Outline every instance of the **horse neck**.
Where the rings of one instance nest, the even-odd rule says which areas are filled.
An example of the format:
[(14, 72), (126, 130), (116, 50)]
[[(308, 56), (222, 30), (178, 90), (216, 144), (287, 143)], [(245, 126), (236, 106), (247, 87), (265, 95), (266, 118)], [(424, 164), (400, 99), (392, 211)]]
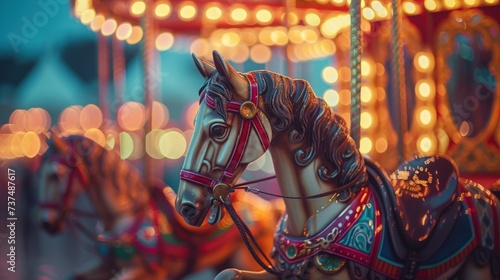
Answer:
[(117, 155), (112, 154), (112, 152), (102, 149), (104, 154), (99, 154), (94, 158), (93, 163), (88, 162), (87, 166), (91, 181), (86, 190), (92, 204), (102, 221), (106, 232), (118, 232), (130, 226), (136, 218), (138, 211), (142, 211), (146, 207), (149, 200), (149, 192), (138, 171), (127, 162), (120, 160)]
[[(317, 160), (304, 167), (298, 167), (294, 162), (293, 156), (295, 151), (292, 149), (284, 149), (288, 144), (278, 142), (277, 140), (276, 145), (271, 145), (270, 150), (275, 170), (281, 193), (285, 196), (297, 197), (312, 196), (330, 191), (336, 187), (323, 181), (317, 177)], [(286, 227), (290, 234), (294, 236), (309, 236), (317, 233), (327, 226), (330, 222), (344, 210), (347, 205), (343, 203), (336, 202), (333, 196), (328, 196), (324, 197), (311, 199), (292, 199), (284, 198), (287, 216), (286, 223)]]
[[(282, 194), (286, 196), (301, 197), (321, 194), (333, 190), (346, 180), (350, 179), (352, 175), (339, 174), (339, 178), (327, 181), (322, 180), (318, 174), (319, 168), (325, 165), (325, 156), (321, 155), (322, 147), (315, 147), (316, 153), (313, 159), (305, 165), (301, 166), (296, 163), (295, 155), (298, 150), (307, 148), (301, 140), (294, 143), (290, 140), (291, 131), (304, 129), (296, 127), (296, 120), (292, 117), (290, 121), (290, 127), (284, 131), (275, 133), (271, 142), (270, 151), (273, 161), (277, 178)], [(286, 227), (290, 234), (296, 236), (308, 236), (316, 234), (324, 228), (347, 207), (347, 204), (338, 202), (332, 195), (319, 198), (311, 199), (284, 199), (287, 211)], [(287, 89), (291, 100), (298, 100), (288, 107), (297, 106), (289, 114), (305, 108), (312, 112), (311, 106), (321, 106), (317, 102), (300, 104), (308, 95), (312, 99), (314, 95), (308, 83), (304, 81), (295, 80), (281, 76), (274, 76), (271, 80), (275, 83), (269, 88), (273, 89), (282, 87)], [(345, 124), (335, 119), (332, 112), (327, 120), (331, 131), (322, 137), (329, 138), (335, 138), (332, 134), (339, 135), (339, 131), (345, 131)], [(353, 143), (344, 132), (344, 136), (336, 137), (340, 139), (343, 148)], [(320, 127), (310, 127), (313, 131), (306, 131), (305, 134), (314, 133), (318, 130), (324, 130)], [(358, 164), (360, 156), (358, 152), (354, 157), (354, 164)], [(307, 113), (303, 112), (302, 118), (307, 118), (311, 125), (312, 121)], [(274, 115), (269, 118), (281, 119), (281, 115)], [(332, 110), (327, 107), (321, 108), (316, 111)], [(343, 170), (345, 166), (341, 165), (338, 170)], [(266, 104), (266, 110), (273, 107)], [(354, 154), (358, 149), (354, 148)], [(332, 122), (336, 123), (333, 128)], [(309, 136), (305, 135), (304, 139)], [(268, 115), (270, 110), (267, 110)]]

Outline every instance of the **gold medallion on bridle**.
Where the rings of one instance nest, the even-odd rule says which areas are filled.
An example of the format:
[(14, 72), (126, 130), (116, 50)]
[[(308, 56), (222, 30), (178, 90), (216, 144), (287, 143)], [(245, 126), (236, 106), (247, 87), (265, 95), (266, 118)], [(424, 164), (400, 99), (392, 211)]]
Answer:
[(223, 201), (224, 200), (228, 198), (229, 198), (230, 190), (228, 185), (223, 183), (219, 183), (215, 185), (212, 191), (212, 193), (215, 199)]
[(254, 118), (257, 113), (257, 108), (255, 104), (253, 102), (249, 101), (246, 101), (242, 103), (239, 110), (240, 112), (240, 114), (243, 118), (248, 120)]

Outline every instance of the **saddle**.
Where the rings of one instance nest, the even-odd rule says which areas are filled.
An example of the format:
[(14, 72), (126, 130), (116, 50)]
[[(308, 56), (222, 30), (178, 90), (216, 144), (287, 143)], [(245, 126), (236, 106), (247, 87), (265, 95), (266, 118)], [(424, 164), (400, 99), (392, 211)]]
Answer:
[(400, 258), (407, 261), (407, 270), (413, 268), (415, 274), (417, 264), (430, 258), (439, 250), (443, 242), (449, 234), (454, 224), (456, 215), (460, 211), (461, 203), (456, 199), (459, 195), (458, 180), (458, 169), (450, 159), (440, 156), (420, 156), (402, 164), (389, 178), (378, 164), (371, 160), (365, 159), (371, 187), (380, 202), (384, 215), (386, 228), (390, 235), (395, 254)]

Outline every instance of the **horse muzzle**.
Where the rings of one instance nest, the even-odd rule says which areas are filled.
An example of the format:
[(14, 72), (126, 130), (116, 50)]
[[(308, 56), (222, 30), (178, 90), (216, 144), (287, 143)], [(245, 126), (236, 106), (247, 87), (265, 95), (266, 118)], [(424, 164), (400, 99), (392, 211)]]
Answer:
[(176, 199), (175, 207), (177, 211), (184, 219), (189, 225), (200, 227), (203, 222), (210, 208), (210, 201), (208, 195), (204, 198), (201, 194), (196, 191), (188, 191), (188, 187), (185, 186), (178, 189), (185, 191), (180, 191)]

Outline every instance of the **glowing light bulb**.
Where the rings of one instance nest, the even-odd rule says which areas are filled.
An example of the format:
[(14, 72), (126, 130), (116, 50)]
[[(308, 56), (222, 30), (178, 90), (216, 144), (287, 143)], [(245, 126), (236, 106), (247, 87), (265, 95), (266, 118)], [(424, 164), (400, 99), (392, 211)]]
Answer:
[(313, 12), (310, 12), (306, 14), (304, 19), (307, 24), (311, 26), (317, 26), (321, 23), (321, 19), (317, 13)]
[(338, 79), (338, 71), (334, 67), (328, 66), (324, 68), (322, 72), (322, 76), (323, 80), (327, 83), (335, 83)]
[(107, 19), (103, 24), (101, 29), (101, 33), (105, 36), (107, 36), (111, 35), (115, 32), (117, 27), (117, 23), (116, 20), (112, 19)]
[(231, 15), (232, 20), (236, 21), (237, 22), (242, 22), (246, 20), (248, 16), (248, 14), (246, 10), (242, 8), (234, 8), (236, 9), (232, 10)]
[(146, 8), (145, 2), (141, 1), (137, 1), (133, 3), (130, 8), (130, 11), (132, 15), (138, 16), (143, 14)]
[(259, 22), (264, 23), (268, 23), (272, 21), (273, 17), (271, 13), (268, 9), (262, 9), (256, 12), (256, 18)]
[(119, 25), (116, 31), (116, 36), (118, 40), (122, 40), (122, 41), (127, 39), (131, 36), (132, 32), (132, 25), (129, 23), (126, 22)]
[(127, 43), (131, 44), (135, 44), (142, 40), (143, 35), (143, 31), (141, 27), (139, 26), (133, 26), (131, 32), (130, 36), (126, 39)]
[(197, 11), (196, 9), (196, 5), (192, 2), (186, 2), (179, 10), (179, 16), (181, 19), (182, 20), (188, 21), (193, 20), (196, 15)]
[(169, 4), (160, 2), (156, 5), (155, 12), (156, 17), (161, 18), (165, 18), (170, 14), (171, 10), (171, 8)]
[(158, 50), (160, 51), (164, 51), (169, 49), (173, 46), (174, 42), (174, 37), (172, 33), (168, 32), (165, 32), (158, 35), (155, 41), (155, 45)]
[(208, 19), (212, 20), (216, 20), (220, 19), (222, 15), (222, 10), (218, 7), (216, 6), (212, 6), (206, 9), (205, 15)]
[(362, 137), (360, 141), (360, 147), (359, 149), (360, 153), (365, 154), (367, 154), (372, 150), (373, 144), (371, 139), (367, 137)]
[(91, 23), (94, 18), (96, 14), (94, 9), (87, 9), (81, 14), (80, 19), (82, 23), (86, 25)]
[(332, 89), (327, 89), (329, 90), (326, 90), (323, 97), (329, 106), (333, 107), (338, 105), (340, 98), (339, 94), (336, 90)]

